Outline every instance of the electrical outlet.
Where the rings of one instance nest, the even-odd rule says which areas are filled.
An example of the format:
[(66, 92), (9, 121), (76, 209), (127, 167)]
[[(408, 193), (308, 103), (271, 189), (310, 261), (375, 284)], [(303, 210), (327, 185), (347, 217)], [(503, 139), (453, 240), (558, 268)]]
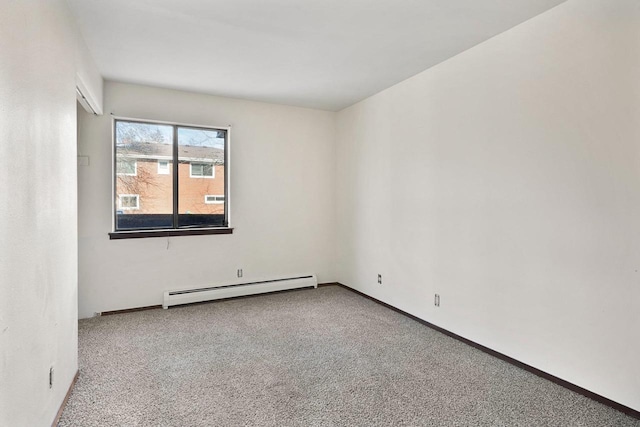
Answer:
[(50, 389), (53, 387), (54, 375), (54, 370), (53, 366), (51, 366), (49, 372), (49, 387)]
[(441, 306), (440, 305), (440, 296), (439, 294), (435, 294), (434, 301), (434, 305), (437, 307)]
[(243, 276), (243, 269), (238, 269), (237, 272), (237, 276), (238, 278), (242, 278)]
[(382, 284), (382, 275), (380, 274), (378, 274), (378, 280), (377, 278), (378, 284)]

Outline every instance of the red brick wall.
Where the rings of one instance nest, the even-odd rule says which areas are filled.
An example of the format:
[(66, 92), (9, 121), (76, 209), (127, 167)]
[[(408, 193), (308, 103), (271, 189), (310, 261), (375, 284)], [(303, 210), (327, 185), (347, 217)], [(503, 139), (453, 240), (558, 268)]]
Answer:
[[(154, 160), (137, 160), (137, 176), (117, 175), (117, 196), (128, 194), (139, 194), (139, 209), (128, 209), (122, 211), (127, 214), (171, 214), (173, 210), (172, 182), (173, 178), (173, 163), (169, 162), (169, 174), (158, 174), (158, 162)], [(205, 204), (205, 195), (224, 195), (224, 165), (215, 166), (214, 178), (190, 178), (190, 163), (179, 163), (179, 213), (224, 214), (224, 204)], [(118, 196), (116, 202), (117, 209), (120, 210)]]
[(215, 166), (214, 178), (190, 178), (190, 166), (187, 162), (179, 165), (179, 198), (179, 214), (189, 213), (210, 214), (224, 214), (224, 204), (205, 204), (205, 195), (224, 195), (224, 166)]

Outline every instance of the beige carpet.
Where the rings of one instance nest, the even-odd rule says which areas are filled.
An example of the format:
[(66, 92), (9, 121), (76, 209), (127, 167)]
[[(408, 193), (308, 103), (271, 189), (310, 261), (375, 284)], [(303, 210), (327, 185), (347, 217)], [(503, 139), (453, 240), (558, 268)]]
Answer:
[(345, 289), (333, 286), (312, 290), (304, 290), (176, 308), (107, 316), (81, 321), (79, 327), (80, 376), (60, 422), (60, 426), (466, 426), (640, 426), (640, 421), (575, 393), (457, 341)]

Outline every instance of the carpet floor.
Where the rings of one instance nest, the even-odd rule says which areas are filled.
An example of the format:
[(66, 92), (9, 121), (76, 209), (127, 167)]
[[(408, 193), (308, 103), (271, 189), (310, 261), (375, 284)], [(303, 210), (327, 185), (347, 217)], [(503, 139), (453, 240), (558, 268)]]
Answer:
[(311, 289), (179, 307), (100, 317), (79, 321), (79, 378), (61, 418), (60, 426), (469, 426), (640, 426), (640, 421), (548, 381), (433, 330), (413, 320), (338, 286)]

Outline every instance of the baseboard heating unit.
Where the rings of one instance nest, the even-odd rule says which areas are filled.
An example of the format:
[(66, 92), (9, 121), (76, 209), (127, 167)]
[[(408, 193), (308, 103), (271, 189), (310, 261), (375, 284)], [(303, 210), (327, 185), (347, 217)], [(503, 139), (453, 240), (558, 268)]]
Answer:
[(242, 282), (237, 282), (209, 287), (203, 288), (168, 291), (164, 291), (163, 308), (167, 309), (172, 306), (222, 299), (287, 290), (310, 287), (317, 288), (317, 279), (315, 275), (311, 274), (309, 275), (303, 275)]

